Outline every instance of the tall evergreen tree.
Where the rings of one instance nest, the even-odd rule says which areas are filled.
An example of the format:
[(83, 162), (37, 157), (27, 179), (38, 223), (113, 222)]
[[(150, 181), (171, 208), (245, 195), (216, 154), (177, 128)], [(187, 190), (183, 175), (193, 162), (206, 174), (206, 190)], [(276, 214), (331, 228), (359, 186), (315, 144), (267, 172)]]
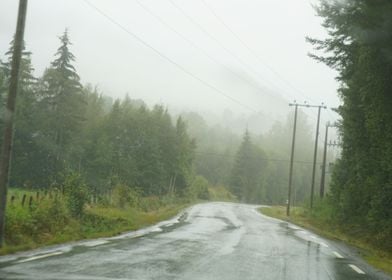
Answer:
[(391, 78), (392, 74), (392, 2), (388, 0), (349, 0), (345, 1), (323, 1), (318, 10), (319, 15), (324, 18), (324, 24), (330, 36), (325, 40), (308, 39), (318, 50), (325, 51), (328, 55), (313, 55), (314, 58), (337, 70), (339, 75), (338, 80), (342, 83), (339, 90), (343, 103), (338, 111), (343, 118), (340, 126), (343, 142), (342, 158), (335, 169), (332, 188), (332, 200), (340, 221), (344, 223), (358, 226), (374, 234), (373, 239), (392, 249), (392, 243), (389, 238), (392, 234), (392, 171), (392, 100), (391, 96), (392, 88)]
[(42, 111), (41, 119), (43, 120), (43, 137), (51, 151), (51, 161), (56, 170), (60, 170), (71, 163), (68, 157), (70, 147), (75, 135), (79, 132), (84, 118), (86, 103), (79, 77), (73, 65), (75, 58), (69, 48), (71, 44), (66, 30), (59, 39), (61, 44), (55, 55), (56, 57), (52, 63), (50, 68), (46, 70), (42, 79), (42, 98), (40, 104)]
[(246, 130), (241, 144), (237, 152), (233, 168), (232, 169), (229, 183), (232, 191), (241, 201), (248, 202), (261, 202), (265, 200), (265, 191), (263, 183), (263, 172), (265, 172), (266, 165), (264, 152), (253, 144), (248, 130)]
[[(22, 50), (22, 54), (20, 68), (19, 84), (15, 120), (13, 151), (11, 166), (11, 174), (10, 183), (17, 185), (24, 185), (29, 182), (36, 172), (33, 160), (36, 146), (34, 139), (36, 125), (35, 115), (37, 98), (35, 89), (37, 80), (34, 76), (33, 72), (34, 70), (31, 61), (31, 52), (27, 51), (24, 43)], [(1, 63), (1, 71), (3, 74), (3, 84), (2, 97), (4, 101), (8, 90), (8, 81), (10, 77), (12, 57), (14, 46), (14, 41), (11, 41), (9, 50), (5, 54), (7, 58), (5, 63)], [(5, 108), (5, 106), (1, 106), (1, 108)]]

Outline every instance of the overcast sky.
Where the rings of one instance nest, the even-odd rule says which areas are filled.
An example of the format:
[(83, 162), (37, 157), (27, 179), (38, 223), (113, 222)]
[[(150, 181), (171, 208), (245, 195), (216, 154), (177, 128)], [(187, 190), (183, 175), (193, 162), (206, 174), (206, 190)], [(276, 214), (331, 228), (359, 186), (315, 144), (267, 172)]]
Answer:
[[(133, 98), (141, 98), (149, 104), (162, 103), (174, 108), (197, 109), (220, 112), (226, 109), (241, 113), (251, 113), (256, 110), (269, 114), (289, 112), (288, 102), (294, 100), (301, 102), (305, 100), (317, 104), (324, 102), (331, 107), (336, 107), (339, 103), (336, 91), (335, 73), (324, 65), (317, 63), (306, 55), (313, 49), (305, 40), (305, 36), (324, 38), (326, 33), (320, 25), (321, 21), (315, 14), (310, 0), (111, 0), (90, 0), (95, 9), (83, 0), (30, 0), (25, 37), (27, 49), (32, 51), (33, 64), (38, 76), (48, 66), (59, 45), (58, 36), (68, 27), (72, 44), (72, 51), (77, 58), (76, 67), (83, 83), (97, 85), (107, 96), (122, 97), (127, 93)], [(0, 53), (4, 54), (8, 47), (15, 29), (18, 0), (0, 0)], [(325, 113), (323, 120), (335, 118), (334, 113)]]

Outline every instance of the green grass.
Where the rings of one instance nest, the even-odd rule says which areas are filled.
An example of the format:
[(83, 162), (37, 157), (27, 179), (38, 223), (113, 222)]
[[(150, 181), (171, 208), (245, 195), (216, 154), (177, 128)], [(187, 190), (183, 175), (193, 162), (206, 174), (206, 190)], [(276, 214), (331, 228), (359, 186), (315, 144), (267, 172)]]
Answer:
[(260, 212), (265, 215), (282, 220), (287, 221), (300, 226), (311, 230), (320, 235), (330, 239), (333, 239), (345, 242), (359, 249), (360, 254), (369, 264), (391, 275), (392, 275), (392, 256), (391, 252), (387, 252), (379, 249), (368, 243), (366, 238), (359, 238), (347, 233), (334, 223), (325, 219), (321, 219), (313, 215), (308, 209), (301, 207), (295, 207), (291, 209), (290, 217), (286, 217), (286, 207), (280, 206), (274, 206), (270, 207), (265, 207), (259, 208)]
[[(3, 255), (25, 250), (72, 241), (95, 238), (113, 236), (127, 231), (136, 230), (156, 223), (160, 221), (165, 220), (176, 215), (189, 204), (179, 201), (172, 201), (158, 206), (154, 205), (151, 209), (143, 210), (133, 207), (117, 208), (113, 206), (91, 205), (86, 206), (82, 217), (78, 218), (74, 218), (70, 215), (63, 197), (59, 197), (57, 200), (45, 198), (39, 202), (33, 203), (31, 209), (27, 202), (23, 208), (19, 200), (15, 200), (13, 204), (8, 203), (7, 208), (5, 245), (0, 251), (0, 255)], [(22, 197), (24, 193), (30, 195), (37, 194), (24, 191), (12, 190), (12, 195)], [(152, 199), (146, 198), (147, 203)]]
[[(190, 198), (186, 197), (181, 198), (173, 196), (157, 197), (141, 197), (135, 194), (130, 194), (124, 197), (132, 196), (130, 201), (122, 201), (124, 194), (114, 192), (111, 200), (107, 199), (98, 204), (86, 204), (82, 216), (76, 218), (71, 215), (67, 198), (58, 191), (50, 194), (40, 191), (38, 200), (36, 191), (21, 189), (11, 188), (8, 193), (5, 246), (0, 251), (0, 255), (8, 254), (20, 251), (78, 240), (113, 236), (124, 232), (143, 228), (174, 216), (187, 206), (198, 201), (197, 197)], [(208, 188), (210, 200), (217, 201), (235, 201), (234, 197), (224, 186), (217, 186)], [(21, 202), (24, 195), (27, 195), (23, 207)], [(31, 196), (33, 200), (30, 208), (29, 202)], [(15, 198), (11, 204), (11, 197)]]

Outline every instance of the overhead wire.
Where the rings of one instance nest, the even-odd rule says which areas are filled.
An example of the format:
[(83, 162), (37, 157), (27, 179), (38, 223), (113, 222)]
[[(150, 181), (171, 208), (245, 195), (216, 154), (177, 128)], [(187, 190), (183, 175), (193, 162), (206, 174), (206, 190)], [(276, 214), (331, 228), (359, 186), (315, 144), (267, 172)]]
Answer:
[[(155, 13), (140, 1), (138, 0), (134, 0), (139, 6), (152, 16), (163, 25), (184, 40), (190, 45), (194, 48), (198, 50), (205, 56), (212, 61), (221, 67), (222, 67), (234, 75), (239, 79), (246, 83), (255, 89), (259, 92), (263, 89), (258, 84), (245, 78), (229, 67), (215, 58), (206, 51), (191, 40), (178, 31), (169, 24), (161, 17)], [(276, 99), (280, 99), (278, 97), (267, 91), (266, 92), (267, 94), (272, 97)]]
[(289, 94), (288, 95), (285, 91), (281, 91), (278, 86), (277, 86), (272, 82), (268, 80), (267, 80), (256, 70), (248, 64), (245, 62), (237, 55), (229, 49), (219, 40), (209, 32), (200, 24), (189, 15), (182, 7), (178, 5), (172, 0), (168, 0), (172, 5), (174, 7), (186, 18), (194, 25), (203, 33), (209, 38), (222, 48), (224, 50), (238, 62), (247, 70), (251, 72), (255, 75), (261, 80), (278, 90), (285, 95), (285, 97), (289, 99), (289, 100), (293, 98), (293, 95)]
[[(166, 55), (155, 48), (144, 40), (139, 36), (115, 20), (96, 6), (92, 4), (89, 0), (82, 0), (88, 5), (112, 23), (121, 29), (145, 46), (149, 48), (162, 58), (164, 59), (176, 67), (189, 76), (201, 83), (205, 86), (225, 97), (235, 103), (255, 113), (258, 113), (255, 109), (232, 97), (227, 93), (208, 82), (207, 82), (194, 74), (190, 71)], [(137, 3), (145, 10), (153, 16), (164, 25), (179, 36), (185, 40), (194, 47), (198, 49), (211, 60), (228, 70), (240, 78), (245, 81), (250, 82), (210, 55), (203, 49), (198, 46), (193, 42), (172, 27), (163, 20), (144, 5), (140, 1), (136, 0)], [(217, 43), (227, 52), (236, 58), (243, 66), (247, 65), (242, 60), (228, 49), (194, 20), (180, 7), (171, 0), (167, 0), (178, 10), (209, 37)], [(231, 30), (228, 25), (224, 24), (230, 30)], [(252, 86), (258, 87), (257, 83)], [(233, 36), (236, 33), (232, 32)], [(202, 2), (207, 5), (205, 1)]]
[(204, 4), (204, 5), (216, 19), (219, 22), (233, 35), (233, 37), (237, 39), (248, 51), (251, 54), (263, 65), (273, 73), (282, 81), (293, 90), (300, 94), (301, 96), (310, 101), (314, 102), (311, 98), (307, 97), (304, 93), (294, 86), (278, 72), (272, 67), (268, 64), (251, 48), (249, 46), (240, 36), (236, 34), (232, 28), (227, 24), (225, 22), (205, 0), (200, 1)]
[[(278, 162), (285, 162), (289, 163), (291, 161), (288, 159), (268, 158), (265, 158), (253, 156), (243, 156), (240, 158), (251, 159), (258, 159), (263, 161)], [(237, 156), (235, 155), (231, 155), (215, 153), (206, 152), (196, 151), (195, 154), (210, 156), (213, 156), (227, 158), (237, 158)], [(313, 161), (306, 161), (294, 160), (294, 163), (303, 164), (308, 165), (306, 164), (312, 165), (313, 163)], [(323, 164), (320, 162), (316, 162), (316, 164)]]
[(209, 88), (223, 96), (229, 99), (233, 102), (255, 113), (258, 113), (255, 109), (247, 105), (232, 97), (223, 91), (211, 84), (205, 81), (191, 72), (181, 65), (179, 64), (144, 40), (139, 36), (115, 20), (88, 0), (83, 0), (88, 6), (97, 12), (104, 17), (113, 24), (118, 27), (133, 38), (146, 47), (150, 49), (159, 56), (173, 65), (189, 76), (201, 83), (205, 86)]
[[(260, 77), (262, 76), (259, 72), (255, 70), (247, 64), (240, 58), (226, 47), (217, 39), (209, 32), (195, 20), (181, 7), (174, 2), (174, 0), (167, 0), (181, 13), (192, 23), (208, 37), (215, 42), (223, 49), (237, 60), (243, 67), (248, 68), (253, 73)], [(279, 91), (283, 93), (285, 97), (289, 99), (293, 98), (294, 100), (296, 99), (294, 95), (290, 94), (288, 94), (284, 91), (279, 90), (279, 87), (277, 87)], [(271, 84), (276, 88), (276, 85), (270, 81), (266, 80), (263, 78), (262, 80), (269, 82)], [(315, 121), (316, 121), (316, 119), (310, 115), (308, 115), (309, 117)], [(237, 35), (236, 38), (240, 38)], [(224, 25), (228, 27), (226, 24)], [(302, 96), (305, 97), (306, 100), (306, 96)]]
[[(295, 92), (299, 93), (302, 97), (314, 103), (315, 101), (310, 97), (305, 94), (300, 90), (292, 84), (284, 77), (264, 60), (238, 35), (223, 19), (207, 2), (206, 0), (202, 0), (203, 5), (206, 7), (218, 22), (228, 30), (232, 35), (235, 38), (247, 49), (249, 53), (253, 56), (263, 65)], [(331, 115), (328, 109), (327, 111), (329, 116), (333, 119), (335, 118), (331, 116)], [(312, 116), (311, 118), (315, 120)]]

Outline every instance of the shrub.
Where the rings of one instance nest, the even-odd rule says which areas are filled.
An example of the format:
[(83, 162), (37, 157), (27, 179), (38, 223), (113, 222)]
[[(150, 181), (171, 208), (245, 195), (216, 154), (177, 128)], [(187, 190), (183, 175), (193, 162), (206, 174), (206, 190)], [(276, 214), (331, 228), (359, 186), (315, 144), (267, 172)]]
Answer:
[(161, 206), (161, 201), (159, 197), (155, 196), (151, 196), (149, 197), (144, 197), (140, 199), (140, 201), (139, 206), (141, 210), (145, 211), (145, 212), (158, 210)]
[(112, 193), (113, 203), (115, 207), (124, 208), (127, 206), (132, 207), (137, 207), (137, 206), (139, 202), (139, 194), (134, 190), (127, 186), (123, 184), (117, 184), (114, 188)]
[(88, 190), (80, 175), (76, 173), (71, 173), (66, 175), (62, 186), (66, 197), (66, 201), (67, 207), (72, 217), (80, 218), (83, 214), (84, 207), (88, 200)]
[(209, 189), (208, 191), (209, 182), (202, 176), (196, 176), (194, 180), (188, 190), (188, 195), (193, 199), (202, 199), (207, 200), (210, 198)]
[(44, 200), (40, 201), (39, 205), (32, 209), (31, 214), (35, 224), (36, 229), (40, 232), (56, 233), (56, 232), (61, 230), (69, 221), (69, 214), (66, 207), (65, 203), (59, 199), (55, 199), (53, 200)]
[(217, 201), (237, 201), (237, 198), (229, 191), (223, 186), (221, 185), (217, 185), (219, 186), (212, 186), (209, 188), (210, 200)]

